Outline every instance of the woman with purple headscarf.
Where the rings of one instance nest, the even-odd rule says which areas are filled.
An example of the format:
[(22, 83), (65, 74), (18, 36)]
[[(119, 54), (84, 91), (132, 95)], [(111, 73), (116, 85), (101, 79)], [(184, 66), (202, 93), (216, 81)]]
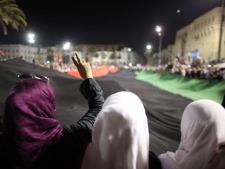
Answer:
[(62, 127), (59, 122), (59, 121), (54, 118), (55, 110), (55, 102), (56, 100), (54, 91), (52, 87), (48, 82), (48, 78), (32, 74), (26, 75), (20, 75), (17, 83), (12, 87), (8, 96), (5, 102), (5, 109), (3, 123), (4, 158), (7, 168), (63, 168), (67, 169), (72, 168), (79, 168), (81, 161), (87, 145), (91, 141), (93, 126), (95, 119), (102, 107), (104, 100), (101, 88), (95, 80), (92, 75), (91, 69), (90, 65), (83, 60), (82, 61), (76, 52), (76, 57), (77, 61), (72, 57), (74, 63), (84, 81), (81, 83), (80, 90), (81, 94), (88, 100), (89, 109), (85, 115), (80, 120), (74, 124)]

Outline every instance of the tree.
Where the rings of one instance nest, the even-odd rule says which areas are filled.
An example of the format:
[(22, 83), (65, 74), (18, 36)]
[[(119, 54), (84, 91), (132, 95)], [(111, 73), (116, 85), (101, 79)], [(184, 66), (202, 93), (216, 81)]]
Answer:
[(19, 7), (16, 3), (16, 0), (0, 0), (0, 26), (2, 29), (4, 35), (7, 35), (7, 27), (8, 25), (12, 26), (12, 28), (18, 31), (20, 26), (24, 31), (27, 24), (26, 20), (26, 16), (24, 13)]

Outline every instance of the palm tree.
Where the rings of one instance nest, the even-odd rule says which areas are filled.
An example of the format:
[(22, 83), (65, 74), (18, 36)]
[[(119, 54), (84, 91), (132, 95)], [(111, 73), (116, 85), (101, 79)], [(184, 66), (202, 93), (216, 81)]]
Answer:
[(17, 4), (16, 5), (16, 0), (0, 0), (0, 27), (2, 28), (4, 36), (5, 35), (7, 35), (7, 28), (5, 28), (9, 25), (13, 27), (12, 28), (17, 30), (18, 31), (20, 26), (24, 31), (26, 26), (27, 26), (26, 17), (24, 13), (21, 9), (20, 10)]

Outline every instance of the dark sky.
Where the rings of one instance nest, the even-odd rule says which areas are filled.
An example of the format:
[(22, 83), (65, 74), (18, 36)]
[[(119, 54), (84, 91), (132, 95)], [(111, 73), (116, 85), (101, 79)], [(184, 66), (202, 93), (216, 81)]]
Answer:
[[(148, 42), (152, 45), (154, 51), (158, 51), (159, 38), (155, 30), (156, 25), (160, 25), (163, 29), (163, 40), (162, 38), (163, 47), (174, 43), (176, 30), (177, 30), (190, 23), (197, 17), (212, 9), (217, 6), (221, 6), (221, 0), (139, 0), (117, 1), (107, 0), (103, 1), (91, 0), (64, 0), (60, 1), (26, 0), (17, 0), (20, 9), (24, 11), (28, 25), (25, 31), (21, 29), (17, 31), (8, 26), (8, 35), (0, 34), (0, 44), (28, 44), (27, 35), (30, 31), (35, 34), (36, 44), (45, 46), (62, 45), (64, 42), (69, 41), (74, 45), (79, 44), (122, 44), (131, 47), (141, 55), (142, 55)], [(178, 8), (181, 12), (177, 13)]]

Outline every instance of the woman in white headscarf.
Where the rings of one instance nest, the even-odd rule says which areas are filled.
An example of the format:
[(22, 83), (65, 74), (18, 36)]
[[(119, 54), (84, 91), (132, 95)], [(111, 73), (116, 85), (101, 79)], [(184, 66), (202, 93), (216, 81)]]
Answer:
[(209, 169), (210, 165), (210, 160), (212, 157), (214, 152), (213, 152), (216, 146), (225, 141), (225, 111), (223, 107), (219, 104), (211, 100), (204, 99), (196, 101), (189, 104), (184, 111), (181, 122), (181, 141), (178, 148), (175, 153), (173, 152), (167, 152), (158, 156), (161, 162), (162, 169)]
[(102, 109), (98, 115), (95, 122), (93, 134), (92, 141), (88, 146), (84, 155), (82, 163), (82, 169), (148, 169), (149, 137), (148, 123), (144, 107), (140, 99), (134, 94), (126, 91), (124, 91), (113, 94), (106, 99)]

